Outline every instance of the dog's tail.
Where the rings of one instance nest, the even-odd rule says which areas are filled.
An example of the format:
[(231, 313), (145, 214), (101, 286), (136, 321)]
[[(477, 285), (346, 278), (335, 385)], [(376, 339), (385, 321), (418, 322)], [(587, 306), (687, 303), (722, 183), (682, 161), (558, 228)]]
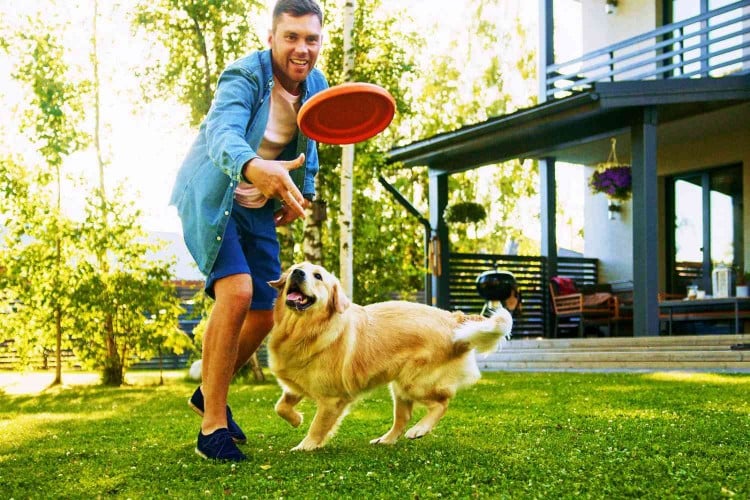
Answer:
[(479, 352), (490, 352), (495, 350), (499, 341), (503, 338), (509, 339), (513, 323), (512, 315), (500, 305), (490, 318), (486, 318), (479, 316), (468, 316), (464, 317), (464, 321), (454, 330), (454, 344), (468, 344), (471, 349), (475, 349)]

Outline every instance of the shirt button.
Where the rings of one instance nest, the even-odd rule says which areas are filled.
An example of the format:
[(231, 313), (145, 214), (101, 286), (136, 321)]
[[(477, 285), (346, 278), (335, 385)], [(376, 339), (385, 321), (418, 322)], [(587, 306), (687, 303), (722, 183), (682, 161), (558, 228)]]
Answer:
[(217, 241), (221, 241), (221, 236), (218, 236), (216, 237)]
[(225, 216), (229, 216), (230, 214), (230, 212), (229, 211), (225, 211), (224, 214)]

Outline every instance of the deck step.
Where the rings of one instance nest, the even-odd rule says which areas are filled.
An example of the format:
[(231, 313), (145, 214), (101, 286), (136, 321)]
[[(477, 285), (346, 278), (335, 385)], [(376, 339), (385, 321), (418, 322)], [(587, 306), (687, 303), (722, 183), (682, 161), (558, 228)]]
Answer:
[(736, 372), (750, 372), (750, 350), (731, 348), (735, 346), (750, 344), (750, 335), (744, 334), (726, 335), (675, 336), (665, 337), (635, 337), (560, 339), (533, 339), (514, 340), (504, 343), (501, 351), (479, 356), (477, 360), (481, 370), (494, 371), (504, 370), (515, 371), (543, 371), (556, 370), (577, 371), (690, 370)]

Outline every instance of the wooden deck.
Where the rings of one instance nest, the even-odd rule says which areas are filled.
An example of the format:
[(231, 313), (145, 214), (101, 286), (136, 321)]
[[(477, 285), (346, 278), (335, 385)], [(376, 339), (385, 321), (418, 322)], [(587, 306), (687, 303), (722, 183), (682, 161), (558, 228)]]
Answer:
[(721, 335), (638, 337), (556, 339), (522, 339), (505, 342), (500, 351), (486, 355), (479, 355), (477, 360), (481, 371), (610, 371), (614, 372), (679, 370), (739, 373), (750, 373), (750, 334)]

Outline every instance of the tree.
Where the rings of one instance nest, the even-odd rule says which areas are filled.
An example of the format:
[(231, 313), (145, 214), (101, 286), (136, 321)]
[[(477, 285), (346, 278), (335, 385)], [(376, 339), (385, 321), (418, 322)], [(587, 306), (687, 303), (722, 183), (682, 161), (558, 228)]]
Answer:
[[(121, 202), (123, 191), (113, 191), (111, 201), (104, 196), (102, 151), (99, 140), (98, 75), (95, 70), (96, 151), (100, 170), (100, 189), (87, 199), (87, 219), (76, 222), (61, 211), (63, 164), (73, 151), (82, 149), (90, 138), (83, 130), (85, 103), (91, 84), (72, 79), (65, 63), (66, 50), (51, 33), (61, 33), (59, 28), (29, 21), (29, 26), (8, 42), (8, 48), (21, 55), (14, 77), (30, 87), (30, 105), (23, 109), (22, 127), (45, 163), (43, 167), (28, 168), (29, 160), (21, 159), (4, 162), (0, 179), (0, 205), (4, 227), (0, 258), (0, 279), (4, 284), (3, 308), (8, 320), (1, 326), (13, 325), (17, 344), (30, 352), (48, 346), (48, 331), (55, 331), (57, 359), (56, 383), (60, 381), (60, 353), (63, 345), (73, 347), (78, 357), (90, 366), (102, 369), (103, 382), (112, 385), (121, 385), (125, 367), (163, 343), (181, 350), (189, 339), (177, 330), (179, 301), (168, 283), (171, 276), (171, 263), (152, 258), (155, 247), (147, 242), (138, 222), (140, 214)], [(80, 182), (75, 188), (88, 193), (89, 187)]]
[(151, 99), (177, 95), (179, 102), (189, 107), (191, 124), (197, 126), (208, 112), (220, 73), (228, 63), (250, 49), (261, 47), (261, 42), (251, 30), (253, 26), (250, 16), (263, 10), (266, 5), (260, 0), (164, 0), (152, 1), (141, 1), (135, 10), (133, 25), (155, 35), (159, 44), (167, 50), (168, 58), (145, 69), (144, 74), (144, 98)]
[[(355, 155), (355, 149), (354, 144), (342, 145), (341, 158), (341, 201), (339, 213), (340, 243), (339, 241), (340, 265), (339, 279), (347, 296), (352, 297), (353, 291), (353, 218), (352, 214), (353, 194), (353, 174)], [(343, 17), (343, 65), (342, 70), (344, 81), (348, 82), (352, 80), (355, 68), (354, 37), (354, 26), (357, 0), (344, 0)]]
[[(0, 163), (0, 213), (2, 217), (2, 243), (0, 247), (0, 310), (3, 314), (0, 329), (3, 339), (12, 339), (21, 364), (28, 365), (34, 357), (45, 355), (47, 350), (54, 352), (55, 338), (51, 318), (55, 315), (49, 300), (50, 287), (47, 283), (55, 271), (55, 258), (56, 248), (54, 244), (57, 233), (50, 239), (47, 228), (57, 226), (48, 215), (53, 211), (50, 197), (42, 195), (32, 184), (31, 176), (18, 157), (4, 157)], [(36, 244), (34, 239), (41, 235), (43, 244)], [(38, 279), (42, 272), (45, 279)], [(35, 234), (29, 234), (31, 229)]]
[[(19, 67), (13, 76), (31, 87), (32, 92), (31, 105), (26, 112), (21, 126), (46, 162), (46, 172), (50, 172), (56, 188), (54, 205), (50, 207), (40, 199), (38, 208), (28, 207), (34, 225), (27, 228), (16, 226), (9, 232), (23, 247), (22, 254), (35, 273), (12, 265), (14, 277), (29, 281), (27, 290), (19, 281), (20, 300), (24, 307), (38, 306), (39, 310), (31, 315), (54, 324), (56, 361), (56, 374), (53, 384), (61, 384), (61, 352), (65, 317), (71, 298), (70, 276), (67, 261), (72, 254), (73, 231), (61, 210), (62, 184), (62, 166), (65, 158), (85, 145), (88, 138), (81, 128), (83, 117), (83, 103), (80, 92), (85, 82), (74, 83), (68, 79), (63, 47), (47, 27), (38, 22), (29, 21), (30, 29), (16, 33), (20, 44), (26, 48)], [(32, 289), (41, 294), (36, 297), (30, 296), (25, 292)], [(31, 239), (27, 245), (20, 242), (21, 235)], [(42, 182), (51, 177), (47, 174), (39, 177)], [(45, 331), (42, 325), (38, 331)]]
[[(219, 76), (228, 62), (237, 58), (244, 53), (262, 46), (261, 42), (251, 30), (255, 24), (251, 21), (252, 14), (260, 12), (266, 7), (263, 2), (256, 0), (210, 0), (202, 2), (191, 0), (159, 0), (139, 3), (133, 21), (133, 25), (155, 35), (160, 45), (168, 50), (168, 58), (162, 63), (146, 68), (145, 74), (144, 97), (178, 95), (180, 102), (189, 107), (191, 125), (197, 126), (208, 112)], [(250, 361), (254, 368), (260, 367), (255, 353)], [(262, 380), (262, 372), (255, 368), (256, 378)], [(206, 308), (203, 322), (207, 317), (210, 308)]]
[[(341, 5), (327, 5), (327, 34), (321, 66), (332, 86), (348, 80), (377, 83), (390, 91), (396, 101), (397, 111), (391, 126), (376, 137), (355, 146), (357, 160), (353, 170), (352, 219), (353, 240), (357, 243), (353, 255), (353, 300), (367, 302), (389, 298), (394, 294), (412, 295), (419, 286), (422, 272), (421, 253), (421, 226), (404, 214), (400, 206), (384, 192), (377, 181), (378, 175), (388, 171), (383, 152), (398, 140), (402, 122), (411, 112), (412, 104), (408, 89), (416, 66), (415, 57), (424, 41), (414, 32), (397, 29), (398, 16), (381, 16), (381, 0), (360, 0), (356, 4), (351, 52), (344, 50), (344, 13)], [(322, 144), (319, 148), (322, 166), (317, 180), (319, 196), (330, 207), (339, 207), (342, 212), (346, 202), (341, 200), (341, 151), (339, 147)], [(340, 268), (340, 232), (344, 229), (336, 218), (329, 218), (322, 226), (321, 232), (323, 255), (322, 264), (331, 269)], [(355, 57), (350, 77), (344, 69), (346, 55)]]
[[(525, 48), (523, 28), (514, 16), (502, 25), (488, 20), (505, 18), (495, 11), (504, 5), (497, 0), (472, 0), (469, 4), (474, 22), (445, 54), (433, 54), (425, 51), (425, 36), (436, 36), (409, 18), (406, 9), (386, 16), (380, 0), (360, 0), (356, 5), (352, 43), (354, 62), (351, 78), (345, 74), (344, 25), (343, 0), (323, 2), (326, 15), (326, 40), (319, 64), (332, 86), (348, 80), (377, 83), (389, 90), (396, 100), (397, 112), (392, 125), (377, 137), (355, 146), (356, 160), (353, 171), (352, 228), (357, 247), (353, 254), (353, 300), (372, 301), (398, 294), (411, 296), (421, 287), (423, 274), (423, 227), (404, 211), (376, 182), (382, 173), (420, 209), (426, 211), (426, 180), (423, 169), (404, 170), (395, 165), (385, 165), (384, 154), (393, 144), (407, 142), (509, 112), (529, 101), (527, 94), (519, 98), (511, 95), (508, 82), (518, 76), (532, 80), (534, 51)], [(464, 194), (488, 208), (489, 215), (485, 227), (498, 228), (503, 241), (520, 236), (512, 227), (514, 202), (525, 193), (534, 192), (534, 176), (529, 174), (527, 165), (512, 162), (495, 168), (491, 182), (479, 179), (479, 171), (451, 176), (452, 203), (459, 202)], [(281, 261), (286, 264), (304, 259), (316, 261), (331, 269), (340, 268), (341, 225), (335, 216), (321, 221), (320, 210), (308, 215), (303, 226), (295, 224), (280, 232), (282, 243)], [(333, 213), (342, 209), (341, 148), (320, 144), (321, 170), (317, 180), (318, 196)], [(187, 30), (175, 31), (181, 42), (169, 42), (163, 45), (179, 47), (185, 53), (196, 40)], [(474, 241), (457, 234), (466, 246), (477, 246), (491, 229), (478, 228), (480, 237)], [(181, 72), (183, 80), (173, 79), (172, 95), (182, 94), (176, 86), (196, 86)], [(499, 185), (502, 197), (487, 193), (484, 187)], [(159, 5), (187, 3), (161, 0)], [(187, 18), (175, 9), (171, 17)], [(170, 62), (161, 68), (180, 66)], [(166, 26), (155, 22), (153, 29)]]
[[(419, 69), (419, 74), (423, 75), (420, 98), (414, 102), (419, 110), (410, 117), (408, 126), (416, 137), (426, 137), (453, 130), (531, 105), (534, 101), (535, 67), (535, 52), (527, 46), (528, 34), (520, 19), (510, 13), (507, 4), (496, 0), (470, 0), (466, 6), (469, 15), (464, 37), (453, 40), (445, 53), (428, 58), (429, 66)], [(453, 251), (486, 252), (502, 253), (511, 242), (519, 243), (522, 250), (531, 252), (535, 246), (523, 229), (529, 222), (521, 219), (519, 200), (535, 195), (537, 191), (538, 175), (535, 163), (525, 163), (515, 160), (496, 165), (492, 165), (449, 176), (449, 205), (470, 201), (477, 202), (487, 208), (487, 222), (480, 227), (475, 225), (475, 238), (469, 238), (465, 232), (455, 231), (450, 234)]]
[[(87, 199), (86, 216), (80, 226), (78, 244), (82, 251), (76, 264), (76, 287), (73, 304), (77, 312), (75, 316), (75, 332), (83, 332), (70, 338), (76, 350), (93, 367), (102, 371), (102, 381), (105, 385), (118, 386), (123, 383), (125, 369), (139, 359), (161, 353), (162, 347), (172, 348), (178, 354), (192, 346), (192, 342), (178, 327), (178, 317), (182, 310), (179, 298), (170, 282), (172, 262), (158, 259), (155, 255), (159, 247), (149, 242), (146, 234), (138, 223), (140, 215), (131, 202), (107, 201), (105, 209), (108, 216), (107, 220), (101, 218), (101, 201), (97, 193)], [(106, 272), (102, 272), (100, 248), (105, 248)], [(112, 193), (112, 200), (123, 200), (122, 187)]]

